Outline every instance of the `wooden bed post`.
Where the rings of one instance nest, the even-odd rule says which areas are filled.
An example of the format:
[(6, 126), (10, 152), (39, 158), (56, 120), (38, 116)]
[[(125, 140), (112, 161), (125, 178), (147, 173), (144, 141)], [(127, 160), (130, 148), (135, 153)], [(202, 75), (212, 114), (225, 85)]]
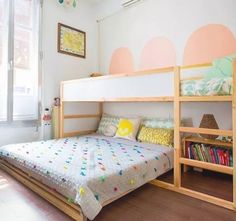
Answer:
[(99, 111), (100, 119), (102, 117), (103, 113), (103, 102), (100, 102), (99, 105)]
[(180, 67), (178, 66), (177, 65), (174, 69), (174, 89), (175, 87), (174, 94), (175, 92), (174, 99), (174, 120), (175, 124), (174, 131), (174, 146), (175, 150), (174, 159), (174, 186), (178, 188), (181, 186), (181, 169), (180, 160), (181, 154), (180, 127), (181, 115), (180, 96)]
[(60, 134), (60, 138), (63, 138), (64, 136), (64, 101), (63, 90), (63, 86), (64, 88), (63, 82), (61, 82), (60, 87), (60, 123), (59, 121), (60, 128), (59, 132)]
[(233, 71), (232, 75), (233, 79), (233, 88), (232, 105), (232, 121), (233, 139), (233, 206), (235, 211), (236, 209), (236, 59), (234, 59), (233, 62)]

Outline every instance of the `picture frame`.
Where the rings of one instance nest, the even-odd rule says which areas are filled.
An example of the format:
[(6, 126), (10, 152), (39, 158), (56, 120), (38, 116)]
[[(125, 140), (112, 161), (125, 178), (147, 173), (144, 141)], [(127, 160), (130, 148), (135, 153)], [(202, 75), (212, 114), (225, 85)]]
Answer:
[(61, 23), (58, 23), (58, 52), (61, 53), (65, 54), (82, 58), (86, 58), (86, 32), (80, 30)]

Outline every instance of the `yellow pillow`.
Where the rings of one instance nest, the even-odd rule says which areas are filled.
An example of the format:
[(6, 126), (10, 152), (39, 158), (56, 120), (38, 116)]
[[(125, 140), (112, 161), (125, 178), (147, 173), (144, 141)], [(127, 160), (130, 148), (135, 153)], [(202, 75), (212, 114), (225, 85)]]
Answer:
[(138, 136), (138, 140), (142, 142), (152, 143), (155, 144), (159, 144), (167, 146), (173, 146), (174, 132), (174, 130), (173, 129), (155, 128), (151, 128), (143, 126), (140, 131)]
[(115, 137), (128, 139), (131, 140), (136, 140), (136, 136), (140, 125), (140, 120), (139, 118), (131, 119), (121, 118), (118, 125), (118, 129), (117, 129)]

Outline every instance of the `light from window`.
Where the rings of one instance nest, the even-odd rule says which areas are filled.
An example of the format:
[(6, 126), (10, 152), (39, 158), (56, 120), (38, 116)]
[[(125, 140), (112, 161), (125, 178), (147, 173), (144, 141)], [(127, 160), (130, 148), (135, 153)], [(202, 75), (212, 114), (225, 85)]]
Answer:
[(4, 12), (8, 10), (4, 10), (5, 0), (0, 0), (0, 121), (6, 121), (7, 119), (7, 72), (8, 56), (8, 52), (7, 48), (8, 42), (8, 35), (7, 14), (8, 13)]
[[(10, 121), (19, 120), (34, 120), (38, 119), (38, 46), (39, 0), (13, 0), (14, 7), (8, 9), (8, 0), (0, 0), (0, 121), (5, 121), (10, 119)], [(14, 27), (9, 27), (9, 22), (7, 20), (14, 21)], [(13, 51), (8, 45), (8, 41), (13, 44)], [(13, 57), (13, 65), (10, 67), (11, 57)], [(15, 30), (12, 32), (8, 31), (11, 29)], [(7, 78), (7, 76), (11, 76), (11, 78)], [(13, 79), (11, 83), (9, 79)]]
[(14, 21), (15, 25), (14, 30), (14, 97), (13, 114), (14, 120), (26, 120), (37, 119), (38, 115), (37, 105), (38, 101), (38, 35), (38, 20), (37, 11), (35, 11), (35, 5), (33, 0), (15, 0), (15, 17)]

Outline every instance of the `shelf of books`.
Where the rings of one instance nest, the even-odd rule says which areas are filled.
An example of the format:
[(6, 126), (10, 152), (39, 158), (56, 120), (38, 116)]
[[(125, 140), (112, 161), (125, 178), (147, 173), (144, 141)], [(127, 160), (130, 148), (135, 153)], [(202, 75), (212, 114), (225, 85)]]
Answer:
[(187, 137), (183, 139), (183, 149), (182, 158), (180, 158), (180, 163), (186, 165), (214, 171), (233, 175), (233, 162), (232, 143), (220, 140), (214, 140), (206, 139), (199, 137)]

